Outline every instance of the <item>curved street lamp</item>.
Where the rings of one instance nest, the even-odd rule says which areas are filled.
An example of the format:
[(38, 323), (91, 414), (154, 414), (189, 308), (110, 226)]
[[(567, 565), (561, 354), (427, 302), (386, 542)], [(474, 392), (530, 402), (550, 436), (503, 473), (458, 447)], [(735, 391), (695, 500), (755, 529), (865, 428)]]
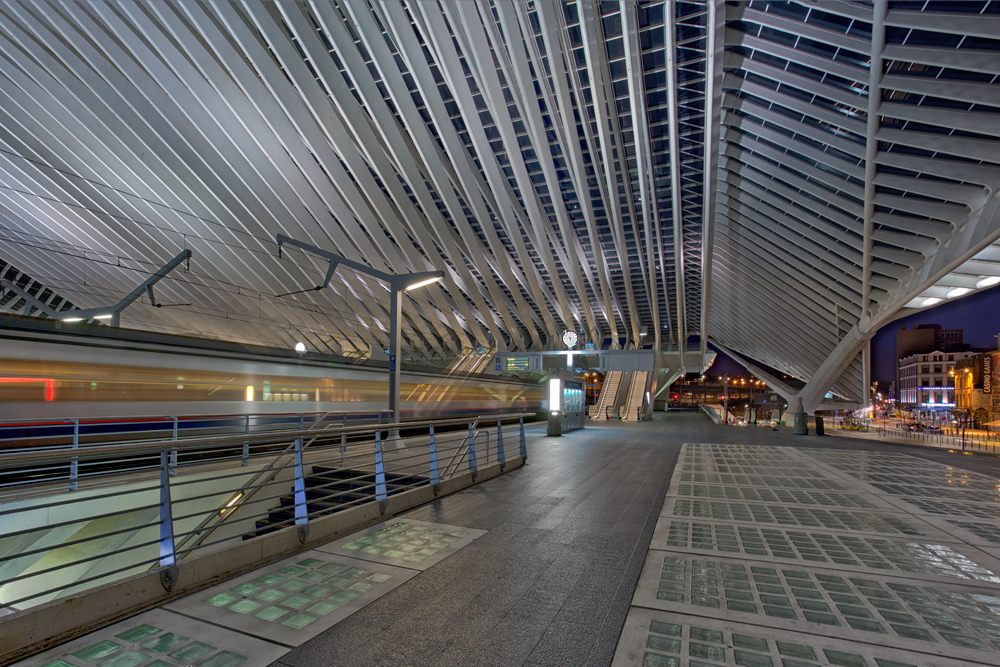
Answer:
[(443, 270), (403, 274), (392, 274), (380, 271), (368, 266), (314, 246), (291, 238), (280, 233), (276, 238), (279, 248), (279, 258), (282, 245), (288, 244), (321, 257), (330, 261), (323, 283), (311, 289), (318, 291), (328, 286), (337, 268), (342, 265), (364, 275), (373, 277), (389, 285), (391, 295), (389, 311), (389, 396), (388, 407), (392, 417), (392, 423), (398, 424), (400, 420), (400, 369), (399, 358), (401, 307), (400, 292), (413, 290), (442, 280), (444, 275)]

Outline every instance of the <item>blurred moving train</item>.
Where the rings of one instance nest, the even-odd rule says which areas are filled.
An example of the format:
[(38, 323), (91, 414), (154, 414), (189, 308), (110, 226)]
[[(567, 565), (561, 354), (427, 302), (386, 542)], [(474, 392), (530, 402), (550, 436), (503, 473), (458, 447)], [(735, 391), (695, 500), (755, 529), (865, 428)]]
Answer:
[[(0, 314), (0, 421), (39, 419), (91, 419), (148, 416), (372, 412), (386, 409), (388, 397), (388, 363), (315, 355), (209, 340)], [(403, 367), (401, 385), (402, 419), (426, 418), (498, 412), (540, 412), (547, 395), (538, 380), (472, 375), (450, 375), (441, 371)]]

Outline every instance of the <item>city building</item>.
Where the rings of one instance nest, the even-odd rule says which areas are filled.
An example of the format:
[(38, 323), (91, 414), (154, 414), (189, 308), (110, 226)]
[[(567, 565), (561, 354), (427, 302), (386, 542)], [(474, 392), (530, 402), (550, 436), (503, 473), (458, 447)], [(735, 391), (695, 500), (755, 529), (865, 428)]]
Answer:
[(956, 362), (954, 374), (955, 398), (955, 413), (957, 418), (966, 421), (970, 427), (996, 431), (1000, 429), (1000, 395), (997, 391), (997, 383), (1000, 378), (998, 367), (1000, 363), (1000, 351), (991, 351), (980, 354), (976, 354)]
[(897, 388), (901, 407), (912, 411), (915, 417), (922, 419), (938, 418), (955, 408), (955, 392), (954, 373), (957, 361), (973, 356), (974, 352), (935, 350), (927, 353), (912, 354), (899, 359)]
[[(895, 359), (900, 360), (916, 355), (922, 355), (931, 353), (935, 351), (950, 352), (957, 351), (967, 351), (970, 347), (963, 342), (964, 329), (943, 329), (940, 324), (914, 324), (913, 329), (908, 329), (905, 321), (895, 335)], [(902, 365), (898, 364), (895, 384), (896, 392), (895, 398), (901, 403), (908, 403), (903, 394), (900, 369)]]

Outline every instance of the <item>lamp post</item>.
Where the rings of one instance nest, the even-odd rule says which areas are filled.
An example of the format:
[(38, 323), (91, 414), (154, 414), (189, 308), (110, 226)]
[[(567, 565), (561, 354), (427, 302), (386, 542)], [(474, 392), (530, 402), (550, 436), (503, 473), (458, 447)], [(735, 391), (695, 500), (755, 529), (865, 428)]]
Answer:
[(724, 392), (724, 423), (729, 423), (728, 416), (729, 416), (728, 405), (728, 374), (723, 378), (725, 379)]
[(329, 263), (323, 283), (311, 289), (318, 291), (328, 286), (338, 266), (342, 265), (362, 274), (370, 276), (388, 284), (390, 288), (389, 329), (389, 394), (388, 407), (391, 414), (392, 423), (398, 424), (400, 420), (400, 368), (399, 359), (401, 307), (400, 293), (441, 281), (444, 274), (440, 271), (436, 271), (402, 274), (391, 274), (376, 270), (368, 266), (314, 246), (296, 240), (280, 233), (276, 239), (279, 246), (279, 258), (282, 245), (287, 244), (327, 259)]

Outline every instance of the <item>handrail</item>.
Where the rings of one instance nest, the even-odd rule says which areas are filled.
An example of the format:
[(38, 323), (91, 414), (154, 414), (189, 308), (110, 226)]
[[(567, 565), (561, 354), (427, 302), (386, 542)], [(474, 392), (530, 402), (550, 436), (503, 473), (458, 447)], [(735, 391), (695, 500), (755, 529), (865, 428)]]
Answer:
[[(184, 440), (166, 440), (106, 445), (89, 445), (78, 448), (67, 446), (40, 451), (24, 450), (0, 452), (0, 469), (15, 464), (46, 463), (63, 460), (68, 456), (80, 459), (129, 454), (149, 454), (158, 453), (165, 447), (180, 450), (202, 450), (248, 442), (255, 443), (278, 443), (297, 436), (315, 435), (315, 431), (294, 429), (261, 433), (235, 434), (220, 436), (209, 436)], [(376, 425), (338, 426), (332, 427), (328, 432), (349, 434), (377, 430), (403, 430), (433, 426), (447, 426), (468, 424), (471, 419), (482, 420), (483, 415), (443, 420), (411, 421)], [(532, 413), (511, 413), (487, 416), (492, 421), (503, 421), (536, 416)]]
[[(286, 528), (296, 528), (301, 543), (306, 543), (311, 525), (326, 515), (375, 502), (384, 513), (395, 496), (407, 504), (424, 495), (407, 493), (418, 488), (451, 489), (474, 480), (493, 459), (488, 450), (493, 445), (498, 466), (487, 469), (489, 477), (504, 470), (504, 463), (523, 462), (527, 456), (524, 421), (535, 416), (533, 411), (448, 419), (291, 430), (261, 434), (237, 434), (178, 441), (135, 443), (0, 453), (0, 464), (12, 502), (1, 505), (0, 515), (19, 527), (15, 537), (32, 537), (25, 552), (0, 554), (0, 585), (19, 581), (16, 595), (1, 602), (0, 607), (23, 608), (91, 586), (109, 577), (119, 578), (154, 567), (167, 591), (172, 590), (182, 558), (221, 549)], [(86, 461), (89, 493), (79, 495), (56, 487), (66, 465)], [(384, 436), (399, 429), (409, 447), (383, 453)], [(112, 538), (115, 544), (80, 555), (78, 545)], [(82, 563), (100, 564), (98, 575), (77, 571)], [(73, 505), (73, 513), (64, 516), (55, 508)], [(477, 438), (486, 448), (485, 457), (473, 447)], [(249, 470), (240, 465), (252, 455), (255, 466)], [(48, 551), (59, 556), (35, 565)], [(65, 528), (78, 525), (89, 527), (70, 534)], [(248, 450), (240, 446), (247, 442), (263, 447)], [(177, 459), (172, 455), (177, 449), (188, 454)], [(442, 474), (438, 463), (450, 459)], [(496, 424), (496, 440), (489, 430)], [(33, 538), (51, 534), (52, 540)], [(344, 437), (354, 435), (348, 446)]]
[[(442, 472), (442, 476), (450, 476), (458, 468), (458, 464), (467, 453), (469, 448), (469, 437), (467, 434), (461, 445), (456, 450)], [(486, 448), (486, 458), (488, 464), (489, 440), (489, 428), (479, 428), (478, 421), (475, 421), (473, 428), (474, 436), (478, 436), (478, 434), (485, 432), (487, 437)]]

